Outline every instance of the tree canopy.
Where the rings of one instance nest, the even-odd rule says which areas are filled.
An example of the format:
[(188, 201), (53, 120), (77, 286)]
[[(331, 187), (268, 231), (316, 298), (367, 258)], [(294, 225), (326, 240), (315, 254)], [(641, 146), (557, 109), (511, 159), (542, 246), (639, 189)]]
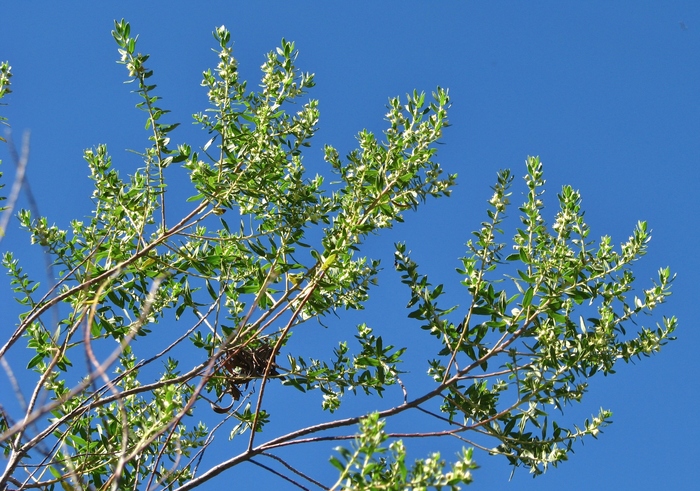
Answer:
[[(569, 404), (583, 401), (591, 376), (613, 374), (616, 363), (654, 354), (673, 336), (676, 317), (662, 318), (654, 327), (632, 327), (641, 314), (651, 314), (669, 295), (673, 276), (668, 268), (659, 269), (657, 281), (637, 288), (631, 264), (645, 254), (651, 236), (646, 222), (639, 222), (619, 249), (606, 234), (596, 241), (585, 222), (580, 194), (571, 186), (561, 188), (550, 224), (545, 214), (543, 165), (537, 157), (526, 158), (523, 203), (516, 209), (521, 221), (511, 228), (513, 172), (499, 171), (483, 218), (468, 244), (457, 273), (470, 301), (466, 306), (439, 306), (444, 285), (434, 285), (410, 254), (410, 240), (395, 245), (395, 263), (407, 300), (405, 329), (423, 330), (427, 361), (427, 384), (408, 384), (401, 333), (360, 324), (354, 333), (339, 332), (336, 350), (309, 358), (298, 353), (306, 341), (346, 309), (362, 309), (372, 291), (381, 263), (362, 254), (365, 238), (398, 223), (429, 198), (447, 197), (458, 176), (444, 173), (436, 159), (438, 142), (448, 124), (449, 92), (438, 86), (429, 97), (419, 91), (389, 100), (383, 136), (364, 130), (357, 135), (358, 147), (343, 157), (330, 144), (323, 147), (329, 175), (309, 175), (302, 160), (320, 120), (317, 101), (303, 99), (314, 84), (314, 75), (298, 70), (295, 44), (285, 40), (265, 57), (259, 89), (253, 90), (240, 78), (226, 27), (214, 30), (218, 62), (201, 79), (211, 105), (192, 119), (208, 133), (207, 141), (175, 144), (170, 138), (177, 127), (159, 97), (148, 62), (125, 20), (116, 22), (113, 37), (146, 121), (150, 145), (140, 153), (144, 165), (125, 178), (115, 169), (105, 144), (84, 151), (93, 183), (94, 212), (88, 221), (74, 220), (66, 231), (26, 209), (16, 212), (22, 227), (49, 258), (56, 275), (44, 286), (9, 251), (1, 260), (11, 277), (15, 298), (25, 309), (11, 333), (0, 341), (0, 360), (12, 350), (32, 353), (25, 368), (2, 363), (8, 378), (17, 381), (19, 370), (32, 372), (33, 386), (15, 385), (16, 411), (2, 401), (0, 446), (6, 458), (0, 481), (1, 489), (192, 489), (248, 463), (265, 467), (272, 477), (302, 489), (456, 489), (470, 482), (477, 453), (502, 455), (509, 464), (539, 474), (567, 459), (576, 440), (597, 436), (612, 416), (605, 408), (577, 425), (562, 419)], [(326, 483), (307, 468), (285, 461), (278, 450), (326, 441), (338, 445), (330, 459), (338, 480)], [(322, 411), (315, 424), (296, 426), (265, 396), (282, 390), (322, 394)], [(406, 454), (410, 439), (421, 436), (456, 437), (465, 443), (457, 456), (432, 454), (408, 463)], [(378, 410), (361, 410), (349, 418), (335, 416), (350, 393), (384, 397)], [(431, 423), (402, 433), (389, 431), (385, 424), (396, 416), (418, 413)], [(169, 178), (185, 171), (192, 189), (188, 197), (168, 190)], [(0, 98), (10, 93), (10, 65), (0, 64)], [(230, 440), (226, 456), (208, 452), (215, 436)], [(16, 180), (4, 213), (13, 213), (14, 194), (22, 179)], [(169, 209), (190, 208), (179, 217)]]

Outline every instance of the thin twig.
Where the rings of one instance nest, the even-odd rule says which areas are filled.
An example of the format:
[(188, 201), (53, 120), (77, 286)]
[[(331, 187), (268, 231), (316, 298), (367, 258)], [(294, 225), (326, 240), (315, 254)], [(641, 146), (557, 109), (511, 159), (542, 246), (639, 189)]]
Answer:
[(271, 458), (279, 462), (292, 472), (296, 474), (314, 484), (319, 487), (325, 491), (331, 489), (307, 475), (303, 473), (293, 466), (278, 456), (267, 452), (262, 452), (261, 455)]
[(8, 139), (15, 164), (17, 168), (15, 177), (7, 203), (7, 206), (0, 218), (0, 242), (6, 234), (8, 224), (13, 212), (23, 186), (25, 186), (25, 175), (29, 157), (29, 145), (30, 135), (29, 131), (25, 131), (23, 138), (22, 153), (20, 158), (17, 154), (12, 143), (12, 138), (8, 135)]
[(310, 491), (309, 489), (287, 476), (271, 468), (252, 459), (250, 459), (249, 462), (260, 467), (285, 480), (296, 486), (301, 489), (306, 491)]

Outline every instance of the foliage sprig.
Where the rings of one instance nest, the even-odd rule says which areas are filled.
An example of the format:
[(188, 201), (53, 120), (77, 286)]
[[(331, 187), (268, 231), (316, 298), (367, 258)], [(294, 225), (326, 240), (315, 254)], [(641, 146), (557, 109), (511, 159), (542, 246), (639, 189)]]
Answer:
[[(641, 314), (652, 314), (668, 297), (673, 276), (666, 267), (648, 288), (636, 290), (631, 265), (645, 253), (651, 235), (642, 221), (618, 251), (606, 235), (596, 245), (583, 218), (580, 193), (566, 185), (558, 196), (559, 209), (550, 228), (543, 214), (544, 173), (538, 157), (526, 160), (526, 197), (509, 251), (503, 238), (514, 178), (509, 170), (499, 172), (485, 219), (470, 241), (458, 272), (470, 300), (465, 307), (437, 305), (446, 287), (433, 286), (402, 243), (396, 245), (395, 266), (408, 290), (408, 324), (417, 321), (436, 347), (427, 366), (431, 388), (419, 394), (402, 380), (403, 341), (361, 323), (352, 343), (342, 339), (329, 357), (301, 355), (305, 341), (313, 337), (312, 321), (344, 309), (362, 309), (377, 278), (379, 262), (361, 254), (364, 239), (399, 222), (429, 198), (448, 196), (457, 179), (436, 163), (436, 145), (448, 124), (449, 92), (439, 86), (430, 98), (418, 92), (389, 100), (383, 136), (364, 130), (358, 134), (358, 148), (343, 157), (329, 144), (322, 153), (338, 183), (327, 185), (322, 175), (309, 176), (303, 161), (318, 126), (318, 102), (303, 99), (315, 83), (313, 75), (298, 70), (295, 44), (285, 40), (264, 58), (259, 90), (249, 90), (239, 73), (228, 30), (223, 25), (213, 31), (218, 62), (201, 76), (210, 106), (192, 118), (208, 135), (200, 144), (171, 142), (179, 123), (164, 123), (165, 109), (128, 22), (121, 20), (112, 33), (145, 119), (149, 145), (140, 155), (145, 166), (122, 178), (105, 144), (84, 152), (94, 187), (92, 216), (63, 229), (24, 209), (17, 214), (32, 243), (44, 247), (58, 271), (56, 286), (42, 287), (12, 252), (2, 256), (15, 296), (23, 310), (17, 324), (0, 347), (0, 357), (26, 350), (34, 386), (16, 390), (21, 409), (10, 415), (0, 411), (0, 446), (7, 460), (0, 484), (25, 489), (192, 489), (245, 462), (258, 464), (302, 489), (310, 483), (323, 489), (454, 489), (471, 481), (472, 449), (463, 450), (449, 466), (437, 453), (408, 466), (404, 441), (416, 437), (455, 437), (537, 474), (566, 459), (575, 440), (599, 434), (613, 414), (607, 409), (578, 425), (560, 420), (568, 404), (583, 400), (591, 376), (614, 373), (615, 362), (651, 355), (669, 341), (678, 321), (672, 317), (628, 335), (629, 325)], [(280, 415), (268, 393), (292, 390), (318, 395), (324, 414), (336, 413), (349, 394), (381, 395), (384, 408), (280, 431)], [(325, 485), (282, 458), (280, 449), (293, 445), (354, 440), (330, 459), (340, 474), (335, 484)], [(188, 211), (176, 218), (166, 213), (166, 183), (173, 172), (186, 172), (193, 187)], [(438, 429), (417, 427), (404, 434), (385, 431), (386, 420), (408, 411), (427, 415)], [(222, 432), (228, 432), (233, 456), (211, 462), (212, 441)], [(0, 98), (9, 92), (9, 64), (0, 64)], [(280, 472), (257, 461), (265, 457), (282, 466)], [(392, 403), (396, 386), (403, 396)], [(339, 433), (357, 425), (353, 434)]]

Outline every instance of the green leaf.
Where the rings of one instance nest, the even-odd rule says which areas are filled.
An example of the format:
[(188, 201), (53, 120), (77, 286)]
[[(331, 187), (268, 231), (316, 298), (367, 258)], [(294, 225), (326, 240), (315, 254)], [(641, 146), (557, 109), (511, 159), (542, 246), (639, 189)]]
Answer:
[(526, 290), (526, 291), (523, 297), (522, 306), (523, 308), (527, 308), (531, 305), (534, 294), (534, 289), (535, 288), (531, 287)]
[(44, 360), (44, 355), (39, 353), (32, 357), (28, 363), (26, 369), (30, 369), (36, 366)]

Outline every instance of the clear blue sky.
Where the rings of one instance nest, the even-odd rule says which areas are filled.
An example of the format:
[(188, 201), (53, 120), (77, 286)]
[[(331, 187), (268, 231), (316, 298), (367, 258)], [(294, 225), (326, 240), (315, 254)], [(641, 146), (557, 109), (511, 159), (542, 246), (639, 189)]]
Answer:
[[(255, 86), (264, 54), (284, 39), (296, 41), (301, 69), (315, 73), (317, 86), (309, 96), (320, 100), (321, 129), (304, 163), (320, 172), (322, 144), (334, 144), (343, 154), (354, 146), (354, 136), (362, 127), (381, 132), (386, 99), (417, 89), (429, 92), (438, 85), (450, 88), (453, 104), (439, 159), (447, 171), (460, 174), (452, 198), (432, 202), (406, 218), (406, 223), (368, 242), (368, 252), (390, 266), (394, 241), (405, 240), (426, 274), (446, 285), (453, 303), (467, 303), (454, 270), (471, 230), (479, 227), (497, 170), (508, 167), (523, 176), (526, 155), (540, 155), (549, 187), (545, 202), (554, 206), (561, 185), (570, 184), (581, 191), (593, 237), (609, 233), (617, 244), (626, 240), (637, 220), (647, 220), (654, 232), (649, 254), (637, 265), (638, 278), (646, 283), (660, 266), (669, 266), (678, 274), (672, 298), (663, 313), (680, 317), (678, 339), (658, 355), (618, 369), (617, 376), (592, 380), (588, 397), (571, 412), (581, 420), (602, 406), (614, 410), (614, 424), (598, 439), (577, 445), (570, 461), (534, 480), (522, 470), (509, 482), (510, 468), (504, 459), (478, 453), (473, 490), (697, 489), (697, 453), (700, 380), (698, 369), (697, 289), (700, 203), (700, 2), (560, 2), (191, 2), (176, 0), (165, 2), (86, 2), (80, 9), (72, 2), (3, 2), (0, 18), (0, 61), (9, 60), (15, 74), (8, 106), (0, 109), (10, 120), (17, 140), (26, 128), (33, 133), (28, 176), (43, 214), (60, 225), (89, 214), (91, 186), (82, 150), (105, 142), (123, 172), (141, 164), (128, 150), (147, 146), (143, 114), (133, 108), (137, 100), (128, 85), (110, 33), (114, 19), (126, 18), (140, 35), (139, 50), (150, 53), (155, 82), (173, 121), (188, 122), (191, 114), (205, 109), (205, 91), (199, 86), (202, 71), (214, 64), (212, 29), (224, 23), (231, 31), (243, 76)], [(350, 338), (354, 324), (365, 320), (390, 338), (393, 332), (409, 340), (418, 327), (405, 317), (406, 291), (388, 266), (366, 313), (345, 315), (321, 336)], [(259, 472), (249, 464), (201, 489), (252, 488)], [(6, 279), (0, 280), (3, 333), (13, 321)], [(203, 144), (207, 136), (184, 123), (172, 140)], [(0, 249), (26, 250), (27, 238), (11, 227)], [(435, 449), (436, 442), (411, 442), (413, 458)], [(6, 183), (13, 172), (6, 146), (0, 144)], [(415, 344), (407, 357), (422, 364), (425, 358)], [(319, 465), (332, 477), (326, 452), (319, 452)], [(7, 380), (1, 376), (0, 395), (7, 398)], [(456, 448), (451, 445), (443, 453), (449, 459)], [(273, 481), (275, 489), (287, 489), (282, 481)], [(386, 408), (391, 400), (374, 402)]]

